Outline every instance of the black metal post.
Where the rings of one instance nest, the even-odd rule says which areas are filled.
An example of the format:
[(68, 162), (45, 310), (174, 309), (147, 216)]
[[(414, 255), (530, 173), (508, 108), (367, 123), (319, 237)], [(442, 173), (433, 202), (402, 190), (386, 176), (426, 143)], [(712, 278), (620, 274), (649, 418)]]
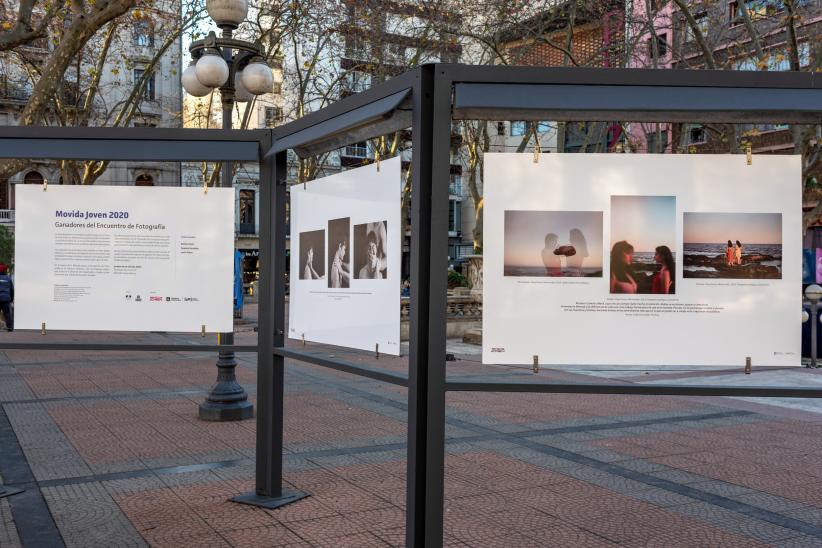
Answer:
[(414, 106), (412, 134), (412, 190), (414, 198), (411, 208), (411, 275), (408, 428), (406, 546), (442, 547), (443, 527), (446, 324), (448, 196), (451, 123), (451, 85), (435, 65), (425, 65), (420, 72), (420, 80), (413, 93)]
[[(284, 357), (274, 354), (274, 347), (284, 347), (285, 337), (286, 210), (286, 200), (287, 154), (284, 150), (263, 161), (261, 168), (260, 241), (260, 265), (258, 339), (258, 382), (256, 461), (256, 480), (255, 491), (234, 497), (235, 502), (270, 508), (276, 508), (306, 497), (307, 493), (282, 489), (284, 370)], [(269, 149), (270, 144), (261, 153), (261, 159)]]
[[(253, 405), (248, 400), (248, 395), (236, 379), (236, 357), (232, 350), (219, 351), (217, 364), (218, 372), (217, 381), (211, 388), (205, 400), (199, 407), (199, 419), (209, 421), (233, 421), (247, 419), (253, 417)], [(234, 83), (235, 68), (231, 48), (224, 48), (222, 54), (230, 68), (228, 81), (220, 88), (222, 108), (222, 129), (231, 130), (235, 94)], [(220, 180), (222, 188), (233, 188), (232, 162), (225, 160), (222, 164)], [(218, 345), (233, 345), (234, 336), (233, 332), (218, 334)], [(231, 38), (231, 30), (223, 30), (224, 37)]]

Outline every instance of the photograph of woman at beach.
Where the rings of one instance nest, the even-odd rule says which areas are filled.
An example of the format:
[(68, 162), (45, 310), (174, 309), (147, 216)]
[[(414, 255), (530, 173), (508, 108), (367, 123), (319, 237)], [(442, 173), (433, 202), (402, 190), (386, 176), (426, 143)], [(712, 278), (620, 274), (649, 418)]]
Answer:
[(654, 260), (659, 265), (659, 269), (653, 276), (651, 282), (651, 293), (656, 294), (671, 294), (675, 293), (675, 266), (672, 252), (668, 246), (660, 246), (655, 249), (655, 255)]
[(683, 278), (774, 279), (782, 279), (782, 215), (778, 213), (742, 213), (686, 212), (683, 219), (684, 242)]
[(633, 294), (637, 293), (638, 286), (633, 276), (633, 259), (634, 247), (626, 241), (619, 241), (614, 244), (611, 251), (611, 265), (610, 288), (610, 293), (627, 294)]
[(675, 294), (675, 257), (672, 249), (676, 249), (676, 198), (672, 196), (611, 196), (611, 238), (610, 293), (667, 294)]
[(603, 237), (603, 212), (583, 211), (530, 211), (510, 210), (504, 212), (504, 276), (571, 277), (602, 277)]

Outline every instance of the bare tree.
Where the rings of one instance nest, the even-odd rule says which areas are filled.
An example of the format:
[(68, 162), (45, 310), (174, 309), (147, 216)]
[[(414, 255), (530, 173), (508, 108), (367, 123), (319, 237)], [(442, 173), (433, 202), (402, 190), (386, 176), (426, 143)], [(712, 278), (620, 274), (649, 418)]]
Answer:
[[(150, 0), (128, 1), (99, 3), (86, 9), (82, 1), (69, 12), (62, 10), (47, 29), (47, 39), (55, 46), (48, 56), (29, 48), (16, 48), (5, 53), (5, 62), (25, 71), (32, 89), (19, 121), (21, 125), (101, 126), (124, 127), (147, 116), (151, 119), (158, 119), (157, 108), (161, 109), (161, 116), (175, 120), (180, 116), (179, 96), (155, 96), (154, 82), (155, 76), (168, 79), (179, 77), (179, 60), (174, 49), (182, 35), (196, 32), (197, 24), (205, 18), (201, 0)], [(81, 161), (63, 160), (57, 162), (63, 184), (92, 184), (104, 174), (110, 165), (108, 161)], [(6, 178), (29, 165), (25, 160), (0, 162), (0, 178)], [(147, 100), (152, 101), (150, 113), (143, 112)], [(135, 44), (140, 48), (138, 55), (134, 53)], [(160, 62), (167, 58), (161, 72)], [(108, 14), (105, 18), (100, 15), (100, 10)]]

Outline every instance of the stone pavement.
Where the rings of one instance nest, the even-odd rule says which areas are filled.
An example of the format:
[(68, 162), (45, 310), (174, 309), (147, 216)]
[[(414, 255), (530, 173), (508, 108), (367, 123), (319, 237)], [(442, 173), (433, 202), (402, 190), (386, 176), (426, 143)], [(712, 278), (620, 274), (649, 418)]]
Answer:
[[(253, 489), (254, 421), (215, 424), (197, 421), (197, 406), (215, 377), (215, 356), (201, 353), (117, 353), (8, 351), (0, 354), (0, 480), (25, 492), (0, 499), (0, 547), (22, 546), (401, 546), (404, 540), (406, 392), (403, 388), (289, 361), (286, 374), (285, 427), (285, 477), (289, 485), (312, 496), (273, 512), (228, 502), (230, 496)], [(673, 546), (822, 546), (822, 409), (812, 404), (709, 398), (451, 393), (447, 399), (445, 545), (486, 547)], [(592, 380), (591, 375), (641, 382), (760, 382), (820, 383), (822, 376), (812, 371), (758, 371), (746, 379), (736, 371), (573, 370), (541, 370), (542, 379)], [(468, 348), (454, 344), (461, 360), (448, 363), (449, 375), (518, 380), (535, 376), (528, 370), (482, 366)], [(45, 340), (150, 341), (188, 340), (180, 335), (54, 334)], [(325, 349), (352, 361), (394, 371), (406, 371), (407, 359)], [(238, 377), (254, 399), (254, 354), (239, 355)], [(254, 341), (251, 323), (238, 326), (237, 343)], [(44, 340), (38, 333), (2, 334), (18, 340)]]

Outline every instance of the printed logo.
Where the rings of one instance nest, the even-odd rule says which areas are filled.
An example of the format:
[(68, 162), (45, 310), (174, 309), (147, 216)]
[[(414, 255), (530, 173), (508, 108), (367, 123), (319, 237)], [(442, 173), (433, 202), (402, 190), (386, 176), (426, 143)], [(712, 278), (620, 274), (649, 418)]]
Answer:
[(163, 300), (164, 299), (160, 296), (150, 296), (150, 301), (153, 302), (162, 302)]

